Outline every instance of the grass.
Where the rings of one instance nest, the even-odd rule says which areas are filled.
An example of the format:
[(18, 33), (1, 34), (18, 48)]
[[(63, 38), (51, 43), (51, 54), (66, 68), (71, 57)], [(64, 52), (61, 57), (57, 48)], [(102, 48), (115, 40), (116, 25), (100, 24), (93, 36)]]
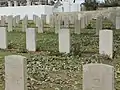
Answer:
[[(17, 32), (16, 31), (8, 33), (8, 45), (9, 49), (7, 50), (0, 50), (0, 73), (1, 77), (0, 86), (0, 90), (4, 90), (4, 77), (1, 75), (4, 75), (4, 57), (8, 55), (18, 54), (19, 55), (23, 55), (27, 57), (27, 72), (29, 77), (28, 78), (28, 86), (29, 90), (82, 90), (82, 65), (86, 63), (88, 63), (101, 62), (106, 64), (113, 65), (115, 68), (115, 88), (116, 90), (120, 90), (120, 42), (119, 43), (120, 37), (120, 30), (114, 30), (114, 57), (111, 61), (107, 56), (100, 56), (98, 53), (98, 43), (99, 37), (95, 35), (95, 30), (94, 28), (92, 29), (84, 29), (82, 30), (80, 35), (75, 34), (71, 33), (71, 53), (67, 54), (59, 53), (58, 50), (58, 35), (53, 33), (54, 32), (46, 32), (42, 34), (37, 34), (37, 39), (36, 37), (37, 45), (37, 51), (35, 52), (27, 52), (25, 48), (25, 33)], [(109, 26), (108, 22), (107, 25)]]

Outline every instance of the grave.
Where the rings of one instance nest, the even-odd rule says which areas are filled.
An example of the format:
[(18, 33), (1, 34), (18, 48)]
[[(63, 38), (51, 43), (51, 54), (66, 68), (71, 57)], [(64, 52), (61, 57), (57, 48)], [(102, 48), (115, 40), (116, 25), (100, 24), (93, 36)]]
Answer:
[(22, 31), (25, 32), (27, 28), (28, 22), (28, 16), (26, 14), (22, 21)]
[(102, 16), (101, 15), (97, 17), (96, 22), (96, 35), (99, 35), (99, 31), (102, 30)]
[(83, 90), (114, 90), (114, 67), (109, 65), (101, 64), (99, 64), (95, 63), (97, 64), (90, 63), (92, 64), (87, 64), (83, 66)]
[(6, 49), (7, 47), (7, 32), (5, 27), (0, 27), (0, 48), (2, 49)]
[(8, 55), (10, 56), (5, 56), (5, 90), (27, 90), (27, 65), (26, 58), (22, 56), (18, 55)]
[(8, 17), (8, 32), (13, 31), (13, 16), (11, 15), (9, 16)]
[(116, 29), (120, 29), (120, 16), (117, 16), (116, 19)]
[(70, 30), (69, 29), (65, 29), (63, 28), (59, 30), (59, 52), (62, 53), (70, 53)]
[(26, 31), (26, 49), (29, 51), (36, 51), (36, 32), (34, 28), (28, 28)]
[(104, 54), (110, 56), (111, 59), (113, 56), (113, 31), (111, 30), (100, 30), (99, 37), (99, 52), (100, 54)]

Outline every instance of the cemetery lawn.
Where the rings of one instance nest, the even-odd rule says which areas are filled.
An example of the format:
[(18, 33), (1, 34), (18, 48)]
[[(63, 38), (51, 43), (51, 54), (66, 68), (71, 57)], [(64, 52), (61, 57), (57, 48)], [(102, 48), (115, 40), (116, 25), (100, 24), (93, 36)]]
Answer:
[(12, 54), (22, 55), (27, 57), (27, 63), (28, 83), (28, 90), (82, 90), (82, 65), (88, 63), (96, 63), (94, 62), (102, 63), (110, 65), (113, 65), (115, 68), (115, 88), (116, 90), (120, 90), (120, 30), (114, 30), (114, 55), (113, 59), (111, 59), (107, 56), (100, 55), (98, 54), (99, 46), (98, 48), (99, 37), (95, 35), (95, 29), (86, 29), (82, 30), (80, 35), (72, 34), (71, 35), (71, 53), (69, 54), (59, 53), (58, 50), (58, 35), (51, 32), (46, 32), (42, 34), (37, 34), (37, 51), (35, 52), (28, 52), (25, 48), (25, 33), (17, 32), (16, 31), (8, 33), (8, 49), (6, 50), (0, 50), (0, 90), (4, 90), (4, 57), (8, 55), (14, 55)]

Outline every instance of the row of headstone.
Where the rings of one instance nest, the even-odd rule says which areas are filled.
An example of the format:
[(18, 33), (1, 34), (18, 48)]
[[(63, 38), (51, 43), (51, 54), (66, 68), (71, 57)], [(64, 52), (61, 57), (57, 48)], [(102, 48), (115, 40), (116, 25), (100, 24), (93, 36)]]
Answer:
[[(88, 25), (90, 20), (92, 20), (92, 18), (91, 14), (76, 14), (69, 16), (69, 17), (65, 15), (66, 16), (62, 15), (52, 15), (50, 16), (48, 15), (50, 18), (48, 19), (46, 19), (47, 15), (42, 15), (40, 16), (42, 17), (36, 16), (38, 15), (33, 15), (33, 21), (36, 25), (36, 26), (38, 29), (38, 33), (43, 33), (44, 29), (44, 24), (50, 24), (50, 28), (53, 29), (54, 29), (55, 26), (55, 33), (59, 33), (58, 32), (61, 27), (68, 28), (69, 28), (69, 26), (71, 23), (74, 24), (74, 33), (79, 34), (80, 34), (80, 30), (84, 28)], [(15, 27), (19, 25), (20, 17), (20, 15), (14, 17), (11, 15), (10, 14), (7, 18), (7, 21), (6, 21), (8, 24), (8, 31), (13, 31), (13, 27)], [(28, 17), (27, 15), (23, 18), (22, 23), (22, 30), (20, 31), (25, 32), (28, 25)], [(101, 21), (99, 17), (100, 17), (100, 15), (96, 21), (96, 33), (100, 30), (102, 26), (101, 25)], [(1, 26), (4, 26), (5, 24), (5, 19), (2, 15), (1, 20)]]
[[(111, 30), (100, 30), (99, 37), (99, 52), (100, 54), (104, 54), (109, 55), (112, 59), (113, 53), (113, 31)], [(63, 28), (58, 31), (59, 43), (59, 51), (63, 53), (63, 52), (66, 53), (70, 53), (70, 45), (71, 47), (70, 38), (70, 30), (65, 28), (65, 29)], [(29, 51), (36, 51), (36, 30), (33, 28), (28, 28), (26, 31), (26, 49)], [(7, 47), (7, 41), (8, 43), (7, 39), (7, 35), (6, 28), (4, 27), (0, 27), (0, 48), (2, 49), (6, 49)]]
[[(90, 63), (92, 64), (87, 64), (83, 65), (83, 90), (114, 90), (114, 67), (109, 65), (103, 64), (96, 64)], [(5, 56), (5, 90), (27, 90), (27, 68), (26, 57), (18, 55), (11, 55), (9, 56)]]

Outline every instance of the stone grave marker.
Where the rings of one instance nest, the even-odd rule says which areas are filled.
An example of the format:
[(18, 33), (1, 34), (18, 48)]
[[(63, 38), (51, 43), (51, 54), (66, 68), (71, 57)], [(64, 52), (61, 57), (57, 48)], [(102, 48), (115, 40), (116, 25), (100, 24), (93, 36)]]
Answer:
[(18, 55), (8, 55), (10, 56), (5, 56), (5, 90), (27, 90), (27, 67), (26, 58), (22, 56)]
[(116, 29), (120, 29), (120, 16), (117, 16), (116, 19)]
[(10, 15), (8, 17), (8, 32), (13, 31), (13, 17), (14, 16)]
[(79, 15), (76, 15), (75, 18), (75, 25), (74, 29), (75, 27), (75, 32), (76, 34), (80, 34), (81, 24), (81, 19)]
[(16, 27), (16, 17), (17, 16), (13, 17), (13, 27)]
[(60, 29), (58, 34), (59, 36), (59, 52), (62, 53), (70, 53), (70, 30), (65, 28), (66, 29), (62, 28), (64, 29)]
[(96, 35), (99, 35), (99, 31), (102, 30), (102, 16), (98, 16), (96, 20)]
[(16, 23), (18, 27), (20, 20), (20, 15), (17, 15), (16, 18)]
[(92, 64), (87, 64), (83, 66), (83, 90), (115, 90), (114, 87), (114, 67), (109, 65), (104, 64), (100, 64), (90, 63)]
[(54, 16), (52, 15), (50, 15), (50, 30), (54, 29), (55, 25), (55, 23)]
[(1, 16), (1, 26), (5, 26), (5, 17), (3, 16)]
[(46, 15), (45, 14), (41, 14), (41, 20), (43, 20), (43, 23), (46, 24)]
[(100, 54), (104, 54), (110, 56), (111, 59), (113, 56), (113, 31), (111, 30), (100, 30), (99, 37), (99, 52)]
[(44, 29), (43, 22), (40, 18), (39, 16), (37, 20), (38, 26), (38, 33), (43, 33), (44, 31)]
[(84, 29), (85, 27), (85, 23), (84, 16), (81, 16), (81, 28)]
[(55, 16), (55, 33), (57, 34), (58, 33), (60, 29), (60, 25), (61, 23), (60, 22), (61, 16)]
[(7, 47), (7, 32), (5, 27), (0, 27), (0, 48), (2, 49), (6, 49)]
[(35, 28), (28, 28), (26, 31), (26, 49), (29, 51), (36, 51), (36, 33)]
[(27, 15), (23, 18), (22, 23), (22, 31), (25, 32), (27, 28), (28, 22), (28, 16)]
[(50, 22), (50, 15), (46, 15), (46, 24), (49, 24)]

